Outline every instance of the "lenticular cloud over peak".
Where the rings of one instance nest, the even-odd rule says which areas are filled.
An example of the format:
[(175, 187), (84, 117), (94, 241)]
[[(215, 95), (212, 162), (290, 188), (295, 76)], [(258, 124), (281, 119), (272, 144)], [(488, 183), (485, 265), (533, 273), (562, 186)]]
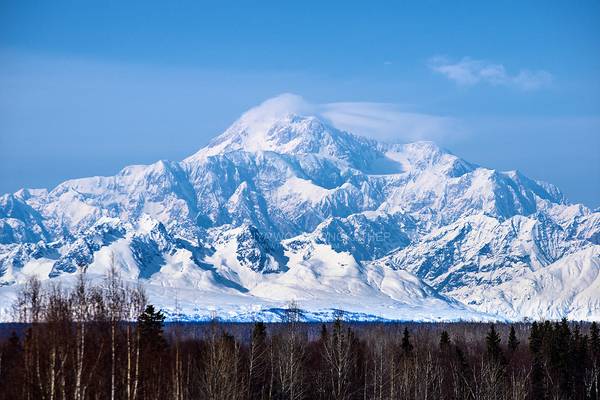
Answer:
[(250, 127), (254, 127), (258, 130), (287, 115), (314, 116), (338, 129), (379, 140), (399, 143), (420, 140), (438, 140), (446, 136), (460, 134), (462, 130), (459, 121), (454, 118), (403, 110), (401, 106), (390, 103), (342, 101), (327, 103), (313, 103), (298, 95), (290, 93), (285, 93), (269, 99), (245, 112), (238, 121)]
[(259, 105), (251, 108), (239, 118), (246, 123), (256, 123), (261, 121), (278, 119), (288, 114), (308, 115), (318, 113), (318, 105), (314, 105), (310, 103), (301, 96), (290, 93), (284, 93), (266, 100)]

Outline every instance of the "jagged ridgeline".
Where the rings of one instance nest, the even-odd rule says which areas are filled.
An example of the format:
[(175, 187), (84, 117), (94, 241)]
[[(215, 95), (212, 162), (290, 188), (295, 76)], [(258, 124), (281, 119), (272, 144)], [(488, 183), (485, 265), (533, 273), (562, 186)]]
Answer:
[(71, 286), (81, 270), (92, 280), (101, 278), (114, 266), (126, 281), (142, 280), (152, 301), (170, 316), (176, 314), (191, 319), (208, 317), (212, 310), (231, 320), (281, 319), (280, 309), (291, 300), (297, 301), (305, 319), (329, 319), (338, 308), (354, 319), (467, 320), (542, 318), (600, 319), (600, 213), (567, 201), (556, 187), (512, 171), (502, 172), (475, 165), (429, 142), (389, 145), (334, 128), (324, 117), (303, 112), (298, 99), (288, 95), (270, 100), (246, 113), (206, 147), (181, 162), (161, 161), (151, 165), (126, 167), (115, 176), (70, 180), (49, 191), (26, 189), (0, 197), (0, 302), (5, 320), (15, 295), (30, 276)]

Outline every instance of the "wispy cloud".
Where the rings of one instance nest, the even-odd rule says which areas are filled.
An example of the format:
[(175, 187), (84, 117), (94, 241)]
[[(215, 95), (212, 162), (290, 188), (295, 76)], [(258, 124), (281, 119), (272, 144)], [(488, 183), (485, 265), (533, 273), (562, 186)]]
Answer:
[(511, 74), (507, 70), (504, 65), (465, 57), (456, 62), (452, 61), (445, 57), (438, 56), (430, 59), (428, 63), (429, 67), (434, 71), (441, 74), (460, 85), (465, 86), (470, 86), (482, 83), (486, 83), (495, 86), (507, 86), (528, 91), (539, 89), (547, 86), (552, 82), (553, 78), (552, 74), (543, 70), (538, 70), (534, 71), (523, 69), (516, 73)]
[(440, 140), (450, 135), (455, 136), (461, 133), (463, 129), (459, 121), (455, 118), (419, 112), (407, 111), (397, 104), (366, 102), (340, 102), (336, 103), (321, 104), (320, 109), (321, 115), (332, 122), (337, 128), (389, 142), (400, 141), (429, 140)]
[(454, 118), (426, 113), (411, 111), (397, 104), (370, 102), (354, 102), (312, 103), (297, 95), (286, 93), (270, 99), (245, 113), (241, 118), (255, 126), (260, 126), (262, 121), (268, 121), (279, 118), (282, 114), (289, 113), (318, 116), (339, 129), (345, 130), (355, 134), (389, 142), (405, 142), (419, 140), (440, 140), (450, 136), (455, 137), (463, 133), (463, 127), (460, 121)]

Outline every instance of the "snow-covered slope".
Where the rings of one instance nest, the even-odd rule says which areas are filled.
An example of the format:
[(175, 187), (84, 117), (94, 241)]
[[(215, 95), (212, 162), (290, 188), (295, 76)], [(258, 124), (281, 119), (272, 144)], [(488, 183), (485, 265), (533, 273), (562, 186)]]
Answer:
[[(474, 293), (469, 293), (472, 302), (478, 309), (501, 314), (511, 318), (558, 319), (564, 317), (576, 320), (598, 320), (598, 310), (600, 306), (600, 246), (595, 245), (564, 257), (543, 269), (525, 274), (508, 282), (503, 283), (495, 287), (487, 288), (483, 285), (473, 288)], [(457, 290), (458, 297), (467, 297), (465, 287)]]
[[(474, 165), (429, 142), (402, 144), (381, 143), (340, 130), (319, 117), (290, 106), (296, 98), (285, 95), (251, 109), (209, 145), (181, 162), (160, 161), (148, 166), (128, 166), (115, 176), (86, 178), (64, 182), (52, 190), (23, 190), (0, 197), (0, 297), (8, 299), (30, 275), (69, 282), (80, 270), (99, 278), (113, 263), (127, 280), (143, 279), (155, 301), (168, 310), (174, 310), (173, 297), (189, 317), (208, 315), (215, 307), (230, 319), (275, 318), (287, 301), (296, 300), (313, 318), (330, 317), (333, 309), (344, 309), (359, 318), (446, 319), (481, 319), (490, 314), (510, 318), (567, 316), (600, 320), (598, 282), (587, 278), (574, 285), (569, 282), (577, 266), (584, 266), (589, 278), (598, 269), (597, 252), (600, 242), (600, 214), (578, 204), (569, 204), (556, 187), (526, 177), (516, 171), (502, 172)], [(517, 300), (519, 287), (529, 298)], [(522, 282), (537, 282), (533, 292)], [(560, 306), (549, 304), (550, 299), (560, 299)], [(2, 301), (2, 308), (9, 308), (8, 300)]]

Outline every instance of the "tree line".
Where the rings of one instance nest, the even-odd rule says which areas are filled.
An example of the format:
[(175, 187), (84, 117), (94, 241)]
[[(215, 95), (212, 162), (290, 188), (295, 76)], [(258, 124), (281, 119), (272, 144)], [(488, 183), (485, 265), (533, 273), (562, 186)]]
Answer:
[(195, 399), (223, 400), (378, 399), (524, 399), (600, 399), (600, 337), (597, 323), (580, 325), (566, 320), (497, 325), (469, 323), (437, 324), (381, 323), (347, 323), (340, 312), (332, 323), (310, 324), (301, 322), (301, 311), (292, 304), (285, 311), (282, 323), (226, 324), (216, 320), (202, 324), (165, 324), (165, 315), (149, 303), (142, 286), (127, 286), (113, 269), (101, 285), (91, 285), (82, 274), (73, 288), (67, 290), (56, 285), (44, 286), (36, 279), (31, 279), (19, 294), (14, 306), (15, 317), (24, 324), (22, 331), (6, 335), (0, 346), (0, 399), (53, 400), (108, 399), (112, 400)]

